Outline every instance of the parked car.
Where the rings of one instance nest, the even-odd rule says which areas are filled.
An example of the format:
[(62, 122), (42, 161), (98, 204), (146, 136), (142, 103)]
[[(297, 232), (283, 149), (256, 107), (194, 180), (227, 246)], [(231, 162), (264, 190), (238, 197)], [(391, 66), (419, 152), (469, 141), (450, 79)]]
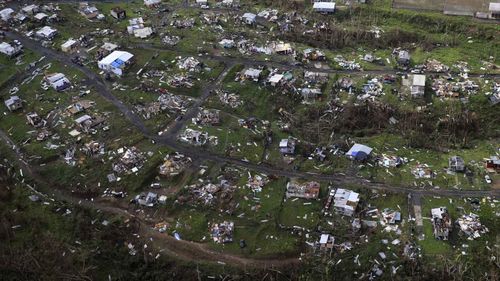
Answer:
[(485, 178), (484, 176), (486, 183), (491, 184), (492, 182), (491, 177), (489, 175), (485, 175)]

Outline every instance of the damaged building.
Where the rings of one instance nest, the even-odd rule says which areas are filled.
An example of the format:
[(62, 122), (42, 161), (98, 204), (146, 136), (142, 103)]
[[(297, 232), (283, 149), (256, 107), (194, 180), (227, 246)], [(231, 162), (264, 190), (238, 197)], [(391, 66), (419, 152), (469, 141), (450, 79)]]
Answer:
[(450, 216), (446, 207), (435, 208), (431, 209), (431, 220), (433, 227), (433, 233), (435, 238), (439, 240), (448, 240), (449, 234), (452, 228), (452, 224)]
[(285, 196), (288, 198), (294, 197), (306, 199), (317, 199), (319, 196), (320, 188), (320, 184), (317, 182), (313, 181), (309, 182), (301, 183), (294, 179), (292, 179), (287, 183)]

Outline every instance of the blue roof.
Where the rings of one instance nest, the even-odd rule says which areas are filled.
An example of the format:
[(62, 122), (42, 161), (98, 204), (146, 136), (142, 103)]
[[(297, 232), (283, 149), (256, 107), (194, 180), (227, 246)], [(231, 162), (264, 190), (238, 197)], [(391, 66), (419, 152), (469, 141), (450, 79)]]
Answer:
[(125, 62), (120, 59), (117, 59), (111, 63), (111, 66), (117, 68), (122, 66)]

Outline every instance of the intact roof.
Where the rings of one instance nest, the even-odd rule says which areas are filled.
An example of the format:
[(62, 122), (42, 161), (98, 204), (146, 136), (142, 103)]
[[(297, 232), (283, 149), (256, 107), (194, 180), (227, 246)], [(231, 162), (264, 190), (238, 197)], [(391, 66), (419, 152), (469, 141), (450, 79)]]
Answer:
[(326, 244), (328, 242), (329, 234), (322, 234), (320, 240), (320, 242), (318, 243), (322, 244)]
[(282, 139), (279, 144), (279, 147), (288, 147), (288, 141), (290, 140), (286, 139)]
[(262, 71), (258, 69), (250, 68), (246, 70), (245, 70), (244, 74), (248, 76), (252, 76), (251, 77), (255, 76), (259, 76)]
[(278, 83), (283, 77), (283, 75), (281, 74), (274, 74), (269, 80), (270, 83)]
[(413, 78), (413, 86), (425, 86), (425, 82), (426, 78), (425, 75), (414, 75)]
[(77, 41), (73, 39), (70, 39), (68, 40), (60, 46), (63, 48), (67, 48), (70, 47), (76, 43), (77, 43)]
[(372, 152), (373, 149), (365, 145), (355, 143), (351, 148), (346, 154), (348, 156), (350, 156), (355, 157), (357, 153), (362, 152), (368, 155)]
[(76, 119), (75, 118), (75, 122), (79, 124), (91, 119), (92, 118), (88, 115), (84, 115), (80, 117)]
[(118, 45), (108, 42), (107, 42), (103, 44), (101, 48), (106, 50), (108, 51), (112, 51), (116, 49), (117, 47), (118, 49)]
[(313, 9), (335, 9), (335, 3), (333, 2), (315, 2), (313, 6)]
[(45, 26), (41, 28), (35, 33), (40, 34), (42, 34), (46, 36), (47, 36), (57, 31), (56, 29), (52, 28), (49, 26)]
[(118, 67), (120, 66), (131, 59), (134, 55), (128, 52), (124, 51), (113, 51), (113, 52), (104, 58), (98, 64), (111, 65), (114, 67)]
[(34, 17), (36, 18), (34, 19), (41, 20), (45, 18), (49, 16), (48, 15), (44, 13), (37, 13)]
[(256, 16), (255, 14), (251, 13), (244, 13), (242, 17), (245, 18), (253, 20), (255, 20)]
[(500, 11), (500, 2), (490, 2), (489, 5), (489, 11), (493, 12)]

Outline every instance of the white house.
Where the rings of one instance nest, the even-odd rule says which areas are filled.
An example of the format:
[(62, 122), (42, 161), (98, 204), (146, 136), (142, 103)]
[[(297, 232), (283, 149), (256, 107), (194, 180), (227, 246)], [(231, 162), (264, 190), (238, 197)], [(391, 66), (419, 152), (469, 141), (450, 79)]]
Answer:
[(359, 197), (359, 193), (346, 189), (338, 188), (335, 192), (334, 197), (334, 201), (333, 205), (337, 213), (348, 216), (352, 216), (356, 209), (360, 199)]
[(40, 38), (41, 39), (50, 40), (54, 38), (57, 34), (57, 30), (49, 26), (45, 26), (35, 32), (36, 37)]
[(34, 16), (34, 18), (35, 20), (40, 22), (48, 18), (49, 16), (46, 14), (42, 12), (38, 13)]
[(152, 35), (153, 33), (153, 29), (150, 27), (143, 27), (145, 28), (134, 29), (133, 32), (134, 36), (138, 38), (143, 38), (143, 39), (148, 37)]
[(122, 76), (124, 71), (127, 66), (131, 64), (133, 59), (134, 55), (128, 52), (124, 51), (113, 51), (112, 53), (105, 57), (97, 63), (99, 68), (108, 72), (111, 72), (119, 76)]
[(500, 19), (500, 2), (495, 2), (497, 3), (491, 2), (489, 4), (489, 18), (492, 19)]
[(9, 21), (12, 17), (14, 13), (14, 10), (11, 8), (6, 8), (0, 11), (0, 17), (4, 22)]
[(148, 7), (153, 7), (159, 5), (161, 2), (161, 0), (144, 0), (144, 5), (146, 5)]
[(70, 53), (76, 50), (78, 46), (78, 41), (73, 39), (70, 39), (61, 45), (61, 49), (63, 52)]
[(17, 41), (16, 40), (13, 44), (5, 43), (7, 42), (2, 42), (0, 45), (0, 53), (2, 53), (10, 57), (13, 57), (22, 52), (22, 49), (23, 47), (21, 43)]
[(415, 98), (422, 97), (424, 96), (425, 89), (426, 77), (425, 75), (414, 75), (411, 87), (411, 96)]
[(4, 102), (6, 106), (11, 112), (16, 110), (22, 108), (22, 100), (17, 96), (12, 96)]
[(315, 2), (313, 5), (313, 10), (317, 12), (324, 13), (333, 13), (335, 10), (335, 3), (333, 2)]
[(22, 12), (28, 15), (33, 15), (39, 11), (39, 6), (35, 4), (31, 4), (31, 5), (26, 6), (21, 9)]
[(268, 82), (269, 82), (271, 86), (275, 86), (281, 83), (282, 79), (283, 79), (284, 75), (280, 74), (275, 74), (269, 78)]
[(243, 13), (242, 19), (246, 24), (251, 25), (255, 23), (256, 21), (256, 15), (252, 13), (245, 13), (244, 15)]
[(367, 159), (373, 149), (367, 146), (360, 144), (354, 144), (351, 148), (345, 155), (354, 160), (359, 160), (361, 161)]
[(62, 91), (69, 87), (71, 84), (68, 78), (66, 78), (64, 74), (60, 73), (53, 73), (55, 74), (46, 75), (44, 78), (45, 81), (51, 85), (51, 87), (57, 91)]

